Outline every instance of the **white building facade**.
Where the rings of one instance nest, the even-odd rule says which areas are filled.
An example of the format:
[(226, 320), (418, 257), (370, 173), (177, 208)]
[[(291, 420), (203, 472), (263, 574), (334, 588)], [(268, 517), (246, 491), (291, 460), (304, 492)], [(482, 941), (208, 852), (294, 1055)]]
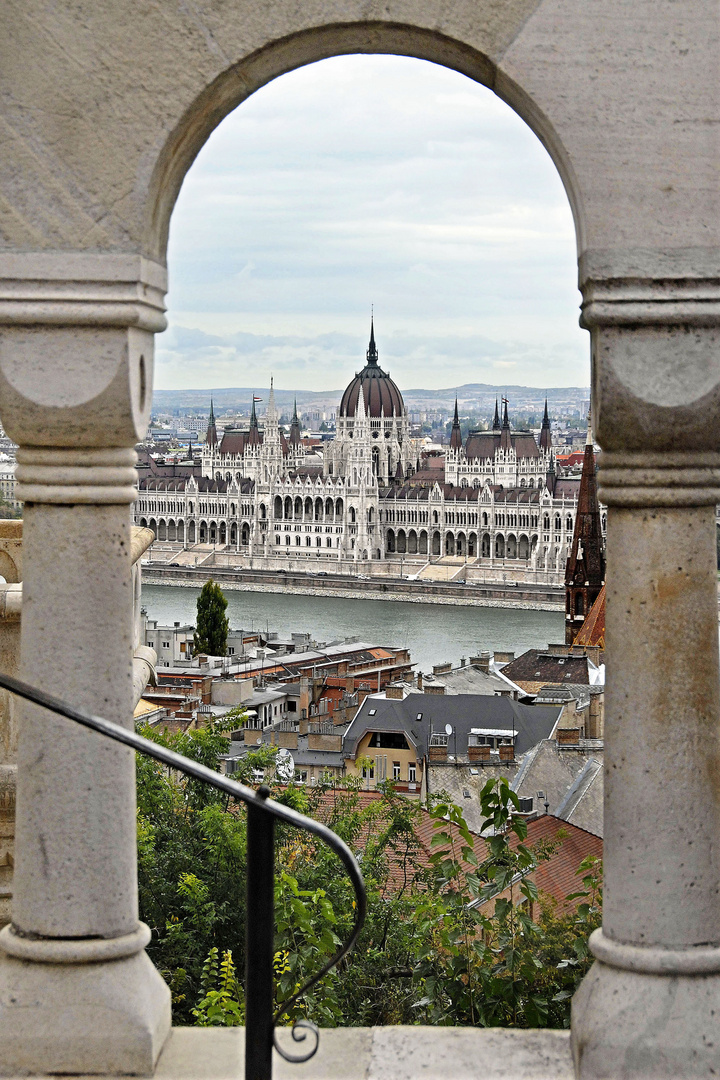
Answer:
[(211, 546), (232, 555), (251, 558), (255, 567), (323, 562), (328, 570), (363, 561), (376, 570), (402, 562), (460, 561), (488, 570), (529, 572), (561, 581), (573, 533), (579, 478), (556, 475), (547, 409), (538, 441), (532, 432), (511, 430), (506, 401), (501, 422), (497, 409), (492, 431), (471, 431), (463, 445), (456, 411), (443, 480), (424, 471), (420, 440), (413, 438), (401, 392), (380, 365), (372, 327), (365, 366), (347, 387), (338, 410), (336, 435), (320, 457), (303, 445), (296, 409), (288, 435), (279, 425), (272, 386), (262, 429), (253, 404), (249, 430), (228, 429), (218, 437), (212, 406), (199, 476), (143, 478), (135, 511), (136, 524), (152, 528), (160, 542), (187, 548)]

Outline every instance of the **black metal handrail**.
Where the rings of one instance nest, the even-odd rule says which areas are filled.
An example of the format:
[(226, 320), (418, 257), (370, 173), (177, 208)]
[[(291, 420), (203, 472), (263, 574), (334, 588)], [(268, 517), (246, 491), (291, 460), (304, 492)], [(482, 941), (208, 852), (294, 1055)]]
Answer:
[[(319, 1031), (311, 1021), (301, 1018), (292, 1025), (292, 1038), (297, 1042), (304, 1041), (308, 1030), (314, 1034), (315, 1042), (309, 1052), (293, 1055), (278, 1044), (275, 1033), (275, 1024), (352, 949), (364, 924), (367, 902), (363, 878), (355, 857), (344, 841), (326, 826), (269, 798), (269, 789), (263, 785), (256, 791), (117, 724), (79, 709), (16, 678), (0, 673), (0, 686), (16, 695), (125, 745), (199, 781), (205, 782), (248, 805), (247, 840), (246, 987), (246, 1015), (245, 1080), (270, 1080), (272, 1071), (272, 1046), (289, 1062), (305, 1062), (314, 1055), (319, 1045)], [(356, 896), (355, 920), (351, 934), (332, 957), (304, 986), (284, 1002), (273, 1016), (274, 900), (274, 818), (316, 835), (340, 857), (351, 880)], [(250, 932), (250, 912), (253, 918)]]

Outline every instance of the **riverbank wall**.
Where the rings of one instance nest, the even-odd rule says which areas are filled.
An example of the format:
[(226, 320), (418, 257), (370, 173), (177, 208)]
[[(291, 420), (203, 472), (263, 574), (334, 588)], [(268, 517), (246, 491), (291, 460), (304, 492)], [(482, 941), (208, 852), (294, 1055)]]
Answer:
[(143, 564), (143, 584), (198, 588), (211, 578), (225, 590), (380, 600), (414, 603), (553, 611), (563, 611), (565, 605), (564, 590), (543, 585), (526, 584), (511, 586), (499, 584), (464, 584), (394, 578), (362, 579), (353, 575), (311, 574), (294, 571), (266, 571), (212, 567), (169, 566), (165, 563), (149, 562)]

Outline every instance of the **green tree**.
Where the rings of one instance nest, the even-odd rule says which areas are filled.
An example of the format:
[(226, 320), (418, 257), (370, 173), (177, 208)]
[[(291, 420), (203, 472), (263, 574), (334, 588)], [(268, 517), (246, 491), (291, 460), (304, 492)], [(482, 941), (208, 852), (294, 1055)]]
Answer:
[(228, 602), (220, 587), (210, 579), (204, 584), (197, 602), (197, 625), (194, 637), (194, 653), (204, 653), (214, 656), (225, 656), (227, 648), (227, 636), (229, 623), (225, 613)]

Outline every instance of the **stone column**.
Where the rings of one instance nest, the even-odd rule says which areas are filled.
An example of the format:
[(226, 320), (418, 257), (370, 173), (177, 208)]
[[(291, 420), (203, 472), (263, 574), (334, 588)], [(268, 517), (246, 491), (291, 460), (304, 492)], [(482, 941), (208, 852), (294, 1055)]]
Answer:
[[(135, 497), (134, 443), (145, 433), (151, 402), (153, 332), (163, 327), (164, 269), (131, 256), (27, 256), (4, 256), (0, 285), (0, 411), (5, 428), (18, 445), (18, 497), (25, 501), (20, 677), (62, 698), (126, 726), (132, 726), (134, 633), (130, 507)], [(151, 932), (138, 919), (137, 899), (134, 756), (130, 751), (36, 707), (23, 706), (20, 715), (15, 873), (12, 924), (0, 932), (0, 1059), (4, 1073), (150, 1073), (170, 1027), (169, 990), (144, 953)]]
[(607, 559), (604, 888), (603, 927), (590, 938), (596, 962), (574, 998), (572, 1041), (579, 1077), (703, 1077), (715, 1074), (720, 1044), (720, 675), (718, 663), (718, 608), (714, 506), (720, 499), (720, 432), (716, 421), (720, 400), (716, 298), (684, 282), (631, 282), (587, 284), (585, 318), (593, 333), (593, 409), (602, 445), (599, 499), (608, 505)]

